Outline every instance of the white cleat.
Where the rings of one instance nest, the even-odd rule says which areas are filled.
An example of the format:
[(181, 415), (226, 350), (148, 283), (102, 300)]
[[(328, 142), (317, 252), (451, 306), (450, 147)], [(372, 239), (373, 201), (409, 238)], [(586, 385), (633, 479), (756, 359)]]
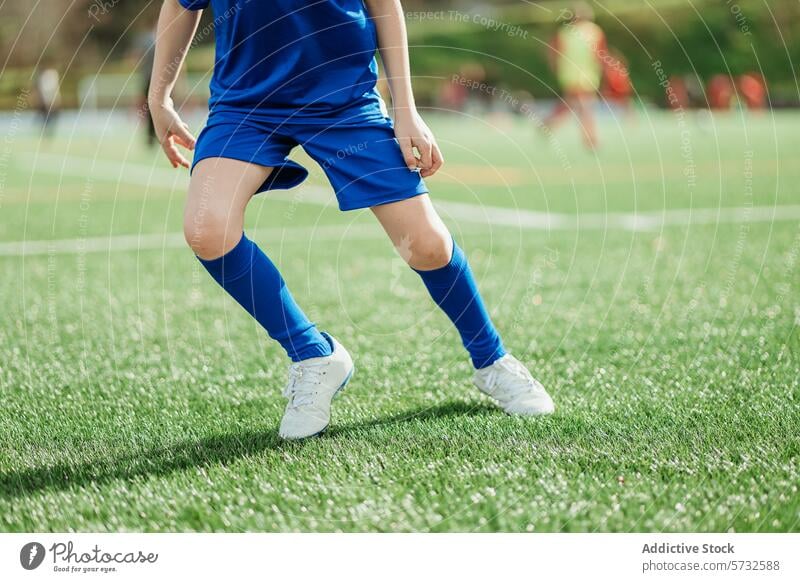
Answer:
[(328, 356), (312, 358), (291, 364), (289, 371), (289, 380), (283, 394), (289, 400), (279, 430), (279, 436), (284, 439), (293, 440), (306, 438), (320, 434), (329, 426), (331, 401), (338, 392), (343, 389), (351, 377), (354, 369), (352, 358), (342, 345), (329, 335), (323, 333), (333, 346), (333, 353)]
[(534, 379), (528, 369), (512, 355), (507, 354), (489, 366), (475, 371), (474, 382), (477, 388), (495, 400), (502, 409), (509, 414), (522, 415), (542, 415), (551, 414), (555, 408), (552, 399), (540, 383)]

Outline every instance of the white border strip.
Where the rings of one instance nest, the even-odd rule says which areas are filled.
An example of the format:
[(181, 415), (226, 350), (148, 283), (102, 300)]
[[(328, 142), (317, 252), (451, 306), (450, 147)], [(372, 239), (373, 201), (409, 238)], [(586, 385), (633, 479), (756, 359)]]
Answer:
[[(80, 533), (76, 534), (0, 534), (0, 574), (7, 580), (90, 580), (105, 579), (117, 581), (166, 580), (309, 580), (329, 582), (407, 582), (411, 580), (473, 581), (502, 580), (612, 580), (619, 582), (646, 580), (772, 581), (797, 580), (800, 572), (797, 550), (800, 534), (663, 534), (659, 533), (457, 534), (218, 534), (106, 534)], [(97, 578), (105, 569), (110, 576)]]

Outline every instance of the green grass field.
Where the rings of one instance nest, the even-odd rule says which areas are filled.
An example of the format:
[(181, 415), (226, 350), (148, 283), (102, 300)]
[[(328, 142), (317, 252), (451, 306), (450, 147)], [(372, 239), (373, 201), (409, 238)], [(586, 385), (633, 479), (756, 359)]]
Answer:
[[(652, 113), (625, 127), (606, 119), (601, 125), (603, 148), (595, 155), (582, 151), (575, 127), (566, 127), (550, 140), (524, 121), (430, 117), (449, 163), (428, 185), (468, 255), (508, 347), (533, 370), (557, 401), (556, 415), (538, 420), (504, 416), (472, 387), (470, 367), (455, 332), (428, 299), (418, 278), (404, 267), (367, 212), (343, 213), (305, 198), (257, 198), (248, 212), (249, 231), (273, 258), (313, 320), (337, 335), (356, 358), (356, 375), (336, 405), (329, 433), (300, 444), (284, 444), (276, 438), (287, 366), (278, 347), (204, 273), (180, 239), (185, 177), (140, 145), (141, 138), (125, 121), (63, 129), (49, 144), (30, 132), (1, 124), (7, 152), (0, 167), (0, 486), (0, 530), (289, 531), (800, 531), (800, 345), (797, 329), (800, 318), (800, 113), (677, 120), (671, 113)], [(501, 224), (488, 206), (579, 217), (576, 225), (549, 230)], [(624, 219), (601, 224), (597, 217), (643, 212), (650, 220), (626, 228)], [(775, 208), (775, 221), (763, 216), (762, 207)], [(318, 167), (311, 182), (324, 185)]]

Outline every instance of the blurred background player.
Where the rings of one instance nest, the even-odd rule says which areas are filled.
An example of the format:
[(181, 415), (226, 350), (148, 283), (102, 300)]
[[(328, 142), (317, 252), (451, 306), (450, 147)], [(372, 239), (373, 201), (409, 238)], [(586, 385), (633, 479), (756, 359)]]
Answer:
[(601, 93), (608, 104), (620, 110), (625, 117), (630, 117), (634, 111), (631, 105), (631, 98), (633, 91), (633, 87), (630, 78), (627, 61), (623, 55), (618, 51), (610, 49), (604, 56), (603, 81), (603, 87)]
[(554, 71), (562, 93), (561, 98), (553, 111), (545, 121), (545, 126), (550, 129), (557, 127), (571, 110), (576, 115), (582, 130), (584, 143), (588, 149), (594, 149), (598, 143), (592, 110), (601, 81), (603, 69), (601, 55), (605, 48), (605, 36), (602, 30), (593, 22), (594, 16), (592, 8), (583, 3), (579, 3), (568, 14), (569, 20), (561, 26), (551, 43), (549, 55), (550, 64)]
[(707, 84), (706, 90), (708, 105), (711, 110), (724, 111), (728, 110), (732, 107), (735, 94), (735, 86), (730, 76), (725, 74), (718, 74), (711, 77)]
[(60, 76), (57, 70), (48, 64), (43, 67), (36, 76), (34, 85), (36, 101), (37, 111), (41, 121), (43, 135), (48, 138), (52, 136), (60, 109), (61, 102), (60, 85)]
[(758, 111), (766, 109), (767, 105), (767, 93), (766, 84), (763, 76), (755, 72), (751, 72), (741, 75), (737, 80), (737, 88), (740, 98), (748, 109)]

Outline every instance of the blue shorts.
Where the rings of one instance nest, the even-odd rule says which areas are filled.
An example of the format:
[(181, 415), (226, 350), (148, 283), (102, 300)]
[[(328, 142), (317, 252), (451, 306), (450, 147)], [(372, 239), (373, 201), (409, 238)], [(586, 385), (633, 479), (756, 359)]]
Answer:
[(216, 157), (234, 159), (274, 168), (269, 177), (256, 192), (292, 188), (305, 180), (309, 172), (302, 166), (286, 157), (297, 144), (321, 166), (334, 190), (341, 210), (350, 210), (370, 207), (406, 199), (429, 192), (418, 171), (410, 171), (405, 163), (389, 118), (379, 116), (359, 121), (336, 118), (322, 122), (293, 122), (289, 120), (278, 123), (260, 120), (254, 116), (224, 112), (211, 114), (205, 127), (197, 139), (192, 168), (202, 159)]

